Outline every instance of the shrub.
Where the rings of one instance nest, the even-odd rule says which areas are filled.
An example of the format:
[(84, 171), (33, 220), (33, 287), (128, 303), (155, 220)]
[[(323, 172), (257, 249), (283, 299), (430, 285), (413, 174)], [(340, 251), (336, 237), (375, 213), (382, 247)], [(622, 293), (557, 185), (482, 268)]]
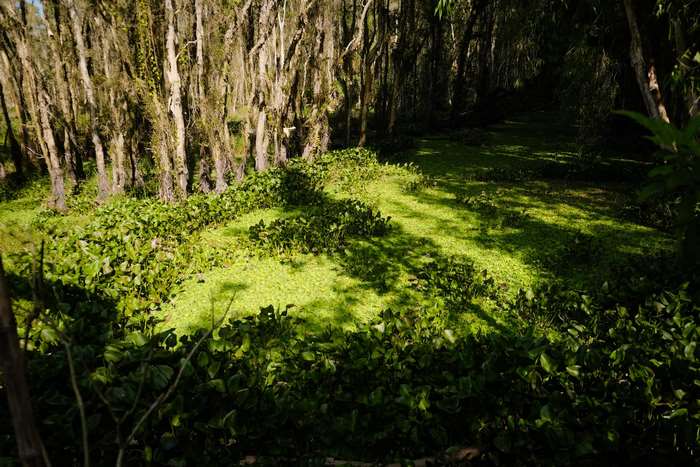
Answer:
[(277, 219), (267, 224), (263, 220), (250, 228), (250, 239), (266, 251), (280, 253), (294, 251), (317, 254), (322, 253), (335, 253), (345, 249), (349, 237), (370, 237), (384, 235), (387, 231), (389, 224), (389, 218), (383, 218), (380, 213), (373, 210), (360, 201), (355, 200), (327, 201), (309, 214), (290, 218)]

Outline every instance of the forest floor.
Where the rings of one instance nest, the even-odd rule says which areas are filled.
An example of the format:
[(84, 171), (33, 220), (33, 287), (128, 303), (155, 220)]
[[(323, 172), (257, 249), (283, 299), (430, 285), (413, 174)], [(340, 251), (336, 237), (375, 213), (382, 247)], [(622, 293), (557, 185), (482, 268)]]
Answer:
[[(352, 241), (344, 255), (291, 254), (280, 257), (259, 256), (249, 243), (248, 228), (260, 221), (301, 214), (306, 208), (257, 210), (232, 222), (205, 230), (197, 239), (208, 249), (228, 251), (226, 264), (185, 279), (159, 313), (166, 327), (174, 327), (183, 332), (210, 324), (214, 315), (233, 297), (232, 310), (237, 314), (251, 314), (269, 304), (282, 308), (294, 304), (291, 312), (305, 318), (310, 326), (322, 328), (328, 325), (351, 328), (376, 316), (381, 309), (425, 303), (426, 298), (415, 289), (413, 273), (420, 264), (435, 256), (469, 258), (479, 270), (487, 270), (506, 295), (556, 277), (581, 290), (601, 286), (613, 273), (612, 266), (628, 259), (671, 250), (672, 238), (663, 232), (625, 220), (620, 211), (633, 200), (632, 190), (625, 182), (579, 181), (543, 172), (544, 168), (570, 165), (575, 157), (572, 133), (566, 128), (554, 126), (551, 114), (526, 114), (480, 132), (478, 144), (450, 134), (417, 139), (415, 147), (393, 158), (395, 164), (411, 163), (425, 175), (417, 184), (413, 171), (387, 170), (361, 186), (338, 182), (325, 187), (332, 198), (360, 198), (391, 218), (391, 229), (385, 237)], [(10, 201), (0, 202), (0, 243), (4, 252), (13, 252), (36, 243), (36, 225), (42, 221), (42, 205), (47, 189), (45, 182), (37, 182)], [(461, 316), (465, 327), (477, 332), (508, 325), (508, 317), (498, 315), (486, 298)], [(84, 205), (74, 205), (68, 215), (55, 222), (54, 228), (67, 229), (85, 223), (91, 215)], [(618, 160), (611, 172), (636, 164), (631, 161)]]

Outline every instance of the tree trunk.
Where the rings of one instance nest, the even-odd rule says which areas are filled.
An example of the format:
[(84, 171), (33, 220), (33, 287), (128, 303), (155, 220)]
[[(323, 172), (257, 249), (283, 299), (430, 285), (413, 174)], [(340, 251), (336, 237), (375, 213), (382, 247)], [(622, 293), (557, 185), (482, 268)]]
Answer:
[[(109, 105), (111, 118), (109, 153), (112, 164), (112, 193), (117, 194), (123, 194), (127, 183), (125, 142), (124, 127), (126, 126), (127, 104), (122, 93), (125, 92), (120, 87), (121, 65), (118, 58), (113, 57), (110, 52), (112, 47), (110, 35), (115, 37), (115, 48), (116, 46), (116, 35), (109, 30), (110, 26), (103, 24), (100, 19), (96, 26), (104, 33), (102, 37), (103, 66), (108, 88)], [(113, 68), (116, 63), (116, 70)]]
[(8, 405), (13, 424), (20, 462), (27, 467), (41, 467), (49, 464), (47, 455), (34, 417), (26, 374), (24, 356), (21, 351), (18, 338), (16, 321), (12, 308), (9, 289), (5, 276), (1, 257), (0, 260), (0, 359)]
[(364, 30), (363, 39), (363, 45), (361, 61), (360, 84), (360, 130), (358, 146), (362, 147), (366, 145), (367, 141), (368, 114), (369, 100), (369, 95), (371, 91), (371, 84), (372, 78), (371, 73), (370, 48), (371, 50), (370, 38), (368, 32), (369, 27), (367, 18), (365, 17), (363, 25)]
[(476, 0), (473, 4), (465, 25), (459, 47), (456, 72), (454, 80), (454, 90), (451, 113), (453, 122), (457, 122), (459, 115), (464, 109), (467, 60), (469, 46), (472, 38), (474, 26), (477, 18), (486, 1), (487, 0)]
[(78, 55), (79, 69), (89, 109), (90, 119), (91, 138), (95, 149), (96, 162), (98, 175), (98, 199), (103, 200), (110, 194), (110, 187), (106, 172), (104, 148), (98, 129), (98, 110), (91, 76), (90, 76), (87, 63), (87, 51), (83, 37), (82, 26), (82, 21), (76, 8), (75, 3), (71, 3), (69, 10), (73, 29), (74, 38)]
[(23, 158), (21, 149), (14, 135), (12, 124), (5, 98), (2, 84), (2, 80), (0, 80), (0, 104), (2, 107), (3, 116), (4, 118), (10, 145), (10, 153), (15, 169), (16, 178), (22, 179), (24, 175), (23, 170)]
[(63, 175), (63, 171), (60, 165), (60, 161), (53, 131), (50, 123), (50, 119), (48, 110), (49, 104), (48, 96), (42, 88), (38, 93), (39, 116), (43, 139), (47, 149), (47, 153), (48, 157), (46, 163), (50, 178), (52, 190), (52, 198), (50, 202), (50, 206), (55, 209), (61, 211), (66, 211), (65, 196), (65, 189)]
[(488, 105), (487, 99), (490, 91), (490, 65), (491, 51), (493, 36), (493, 31), (495, 23), (494, 7), (492, 5), (486, 7), (481, 16), (478, 71), (477, 92), (477, 98), (480, 108), (484, 105)]
[(269, 143), (266, 132), (266, 113), (264, 107), (259, 110), (258, 115), (255, 137), (255, 165), (257, 171), (262, 171), (268, 169), (268, 145)]
[(195, 21), (196, 25), (195, 29), (196, 35), (195, 42), (196, 40), (196, 58), (197, 64), (196, 68), (197, 74), (197, 98), (201, 101), (204, 97), (204, 50), (203, 52), (204, 44), (203, 9), (202, 0), (195, 0)]
[(670, 122), (658, 81), (655, 67), (652, 60), (645, 60), (645, 55), (633, 0), (623, 0), (630, 32), (631, 39), (630, 50), (631, 62), (644, 102), (645, 106), (650, 117), (662, 120), (666, 122)]
[(166, 78), (170, 92), (169, 99), (169, 109), (175, 124), (175, 153), (174, 166), (177, 183), (177, 193), (179, 198), (185, 198), (187, 194), (188, 171), (186, 153), (185, 127), (181, 95), (181, 81), (177, 63), (177, 40), (175, 26), (175, 13), (172, 0), (165, 0), (165, 8), (167, 27), (166, 43), (167, 57), (167, 69)]

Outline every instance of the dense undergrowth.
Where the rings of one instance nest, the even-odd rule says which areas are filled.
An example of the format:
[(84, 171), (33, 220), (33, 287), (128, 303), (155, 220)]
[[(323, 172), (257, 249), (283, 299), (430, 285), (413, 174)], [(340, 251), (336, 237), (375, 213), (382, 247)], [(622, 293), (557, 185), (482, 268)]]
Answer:
[[(435, 253), (413, 270), (413, 286), (427, 301), (405, 304), (349, 331), (333, 327), (313, 332), (285, 309), (263, 308), (258, 315), (218, 323), (219, 309), (209, 328), (183, 336), (155, 326), (154, 311), (168, 298), (176, 284), (188, 275), (222, 262), (228, 252), (213, 252), (196, 247), (197, 232), (262, 207), (305, 206), (304, 214), (254, 225), (248, 234), (259, 255), (301, 253), (345, 255), (351, 239), (368, 239), (390, 233), (392, 222), (363, 201), (333, 198), (322, 189), (328, 182), (356, 189), (372, 178), (378, 163), (368, 151), (351, 150), (329, 154), (313, 165), (301, 162), (252, 176), (219, 197), (194, 196), (174, 207), (149, 200), (122, 200), (99, 209), (87, 225), (71, 230), (57, 230), (43, 248), (43, 273), (37, 278), (37, 255), (17, 254), (9, 260), (10, 279), (24, 334), (27, 330), (32, 391), (48, 449), (55, 465), (76, 464), (82, 456), (81, 433), (87, 430), (90, 456), (96, 464), (112, 463), (122, 452), (124, 463), (164, 465), (230, 465), (251, 454), (261, 462), (314, 465), (329, 456), (375, 461), (400, 460), (435, 454), (454, 446), (477, 446), (482, 454), (477, 462), (500, 465), (624, 464), (643, 461), (650, 465), (691, 464), (697, 456), (700, 415), (700, 374), (696, 344), (700, 336), (695, 284), (681, 284), (672, 264), (620, 264), (619, 281), (585, 292), (557, 284), (506, 295), (489, 275), (468, 260)], [(481, 306), (485, 299), (514, 326), (489, 333), (466, 333), (456, 327), (458, 315)], [(595, 242), (582, 234), (559, 261), (578, 261), (598, 254)], [(69, 351), (85, 407), (84, 427), (70, 386)], [(9, 423), (0, 430), (0, 452), (11, 454), (15, 449)], [(489, 215), (491, 205), (486, 195), (460, 201)], [(418, 192), (431, 182), (418, 176), (404, 189)], [(41, 220), (43, 230), (52, 229), (51, 215)], [(529, 222), (525, 216), (500, 222)], [(3, 405), (0, 419), (9, 419)], [(502, 178), (522, 175), (491, 174)]]

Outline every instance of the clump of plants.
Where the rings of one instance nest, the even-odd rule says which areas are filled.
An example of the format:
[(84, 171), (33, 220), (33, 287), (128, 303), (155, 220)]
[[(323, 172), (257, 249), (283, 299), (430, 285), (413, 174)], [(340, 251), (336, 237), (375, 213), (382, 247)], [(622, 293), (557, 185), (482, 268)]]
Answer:
[(289, 218), (277, 219), (268, 224), (263, 221), (250, 227), (250, 239), (262, 249), (269, 252), (282, 253), (293, 251), (316, 254), (325, 253), (334, 253), (344, 250), (350, 237), (366, 238), (384, 235), (389, 229), (389, 218), (385, 218), (377, 211), (357, 200), (342, 200), (326, 202), (308, 214)]
[(666, 196), (655, 199), (642, 202), (636, 201), (630, 202), (621, 207), (619, 213), (622, 218), (639, 224), (651, 227), (668, 232), (673, 231), (675, 224), (675, 220), (678, 216), (679, 198)]
[(420, 291), (444, 302), (447, 307), (451, 310), (459, 312), (467, 310), (475, 298), (480, 297), (498, 298), (498, 291), (494, 279), (488, 275), (487, 271), (478, 271), (472, 262), (466, 259), (446, 258), (438, 258), (429, 262), (416, 272), (416, 287)]
[(660, 147), (661, 163), (649, 172), (649, 181), (640, 192), (640, 201), (671, 199), (677, 200), (677, 214), (675, 218), (674, 225), (685, 265), (690, 269), (697, 267), (700, 263), (700, 144), (697, 139), (700, 134), (700, 117), (693, 118), (684, 129), (680, 129), (669, 123), (659, 120), (649, 118), (633, 112), (621, 112), (642, 125), (653, 134), (649, 138)]
[(500, 221), (501, 227), (512, 228), (521, 228), (525, 226), (527, 222), (531, 220), (531, 216), (524, 209), (520, 211), (509, 211), (502, 215)]
[[(307, 464), (329, 456), (371, 462), (423, 457), (461, 446), (471, 446), (485, 463), (557, 465), (610, 461), (691, 464), (699, 449), (700, 397), (697, 342), (700, 338), (699, 310), (684, 287), (649, 297), (632, 310), (623, 306), (604, 307), (588, 296), (556, 287), (521, 293), (512, 305), (502, 302), (503, 312), (514, 312), (523, 317), (521, 332), (463, 336), (449, 327), (440, 310), (415, 307), (385, 311), (372, 322), (358, 325), (358, 329), (300, 333), (299, 320), (288, 316), (286, 309), (264, 308), (255, 316), (223, 322), (179, 338), (171, 331), (131, 328), (115, 335), (112, 302), (76, 288), (47, 283), (60, 306), (51, 305), (47, 317), (62, 317), (61, 334), (34, 333), (29, 360), (37, 412), (52, 461), (60, 465), (82, 457), (81, 437), (85, 429), (93, 463), (106, 464), (120, 456), (132, 463), (231, 465), (252, 454), (276, 463)], [(428, 289), (446, 297), (455, 308), (490, 289), (484, 275), (462, 261), (450, 260), (429, 262), (419, 280)], [(75, 380), (83, 396), (84, 426), (68, 379), (70, 358), (77, 371)], [(0, 448), (5, 455), (15, 453), (10, 423), (0, 425)], [(557, 335), (550, 337), (536, 331), (529, 316), (543, 316)], [(32, 295), (26, 285), (12, 287)], [(0, 406), (0, 417), (7, 418), (4, 406)]]
[(468, 146), (484, 146), (488, 144), (490, 140), (490, 136), (488, 132), (482, 129), (476, 128), (465, 128), (456, 133), (455, 136), (459, 141)]
[(531, 170), (517, 167), (489, 167), (491, 168), (481, 169), (474, 172), (475, 173), (468, 174), (468, 179), (472, 180), (488, 182), (507, 183), (519, 183), (529, 181), (536, 178), (536, 172)]
[(550, 254), (544, 260), (545, 265), (555, 270), (576, 267), (584, 267), (596, 261), (604, 255), (605, 251), (605, 246), (603, 241), (596, 236), (580, 231), (577, 231), (567, 234), (562, 243), (553, 248)]
[(484, 191), (475, 196), (463, 194), (456, 196), (456, 200), (459, 204), (463, 205), (469, 209), (486, 216), (495, 216), (497, 213), (499, 208), (492, 194)]

